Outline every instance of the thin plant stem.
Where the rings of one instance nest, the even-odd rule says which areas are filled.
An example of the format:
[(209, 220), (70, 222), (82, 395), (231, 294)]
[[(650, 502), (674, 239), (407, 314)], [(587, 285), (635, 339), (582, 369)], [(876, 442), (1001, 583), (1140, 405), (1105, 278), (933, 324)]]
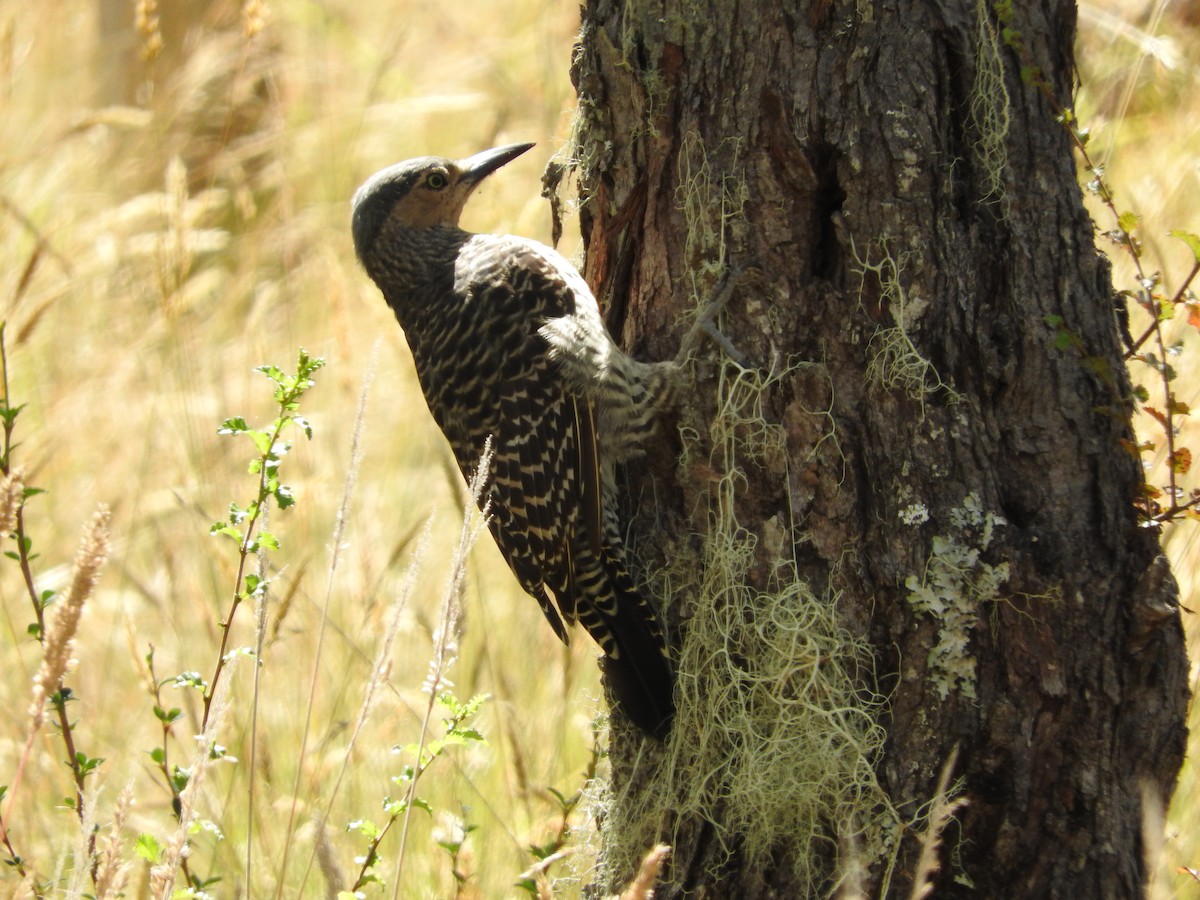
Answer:
[[(283, 852), (279, 868), (281, 875), (285, 870), (292, 843), (304, 769), (303, 763), (310, 735), (312, 718), (321, 670), (321, 661), (325, 637), (328, 629), (329, 611), (344, 539), (347, 521), (362, 457), (362, 440), (368, 399), (375, 374), (381, 341), (377, 339), (367, 366), (359, 396), (351, 444), (350, 463), (347, 472), (333, 534), (330, 563), (317, 635), (317, 644), (314, 657), (304, 724), (297, 756), (298, 762), (294, 779)], [(275, 898), (282, 898), (283, 880), (281, 876), (277, 883)]]

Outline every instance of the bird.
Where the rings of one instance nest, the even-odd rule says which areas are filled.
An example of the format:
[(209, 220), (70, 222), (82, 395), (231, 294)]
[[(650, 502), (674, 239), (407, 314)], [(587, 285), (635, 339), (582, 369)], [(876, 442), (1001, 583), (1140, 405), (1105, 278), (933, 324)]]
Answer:
[(606, 330), (595, 297), (578, 270), (553, 248), (517, 235), (473, 233), (458, 227), (465, 204), (485, 178), (535, 145), (521, 142), (491, 149), (460, 160), (428, 156), (403, 161), (370, 175), (352, 199), (352, 235), (357, 258), (393, 311), (408, 344), (427, 405), (468, 481), (488, 442), (493, 454), (481, 506), (489, 508), (489, 531), (523, 589), (537, 601), (554, 632), (567, 644), (569, 627), (578, 621), (600, 646), (607, 683), (621, 710), (644, 732), (660, 739), (668, 736), (674, 713), (675, 674), (662, 621), (630, 575), (614, 500), (615, 467), (640, 455), (661, 411), (673, 401), (679, 366), (672, 361), (642, 363), (623, 353)]

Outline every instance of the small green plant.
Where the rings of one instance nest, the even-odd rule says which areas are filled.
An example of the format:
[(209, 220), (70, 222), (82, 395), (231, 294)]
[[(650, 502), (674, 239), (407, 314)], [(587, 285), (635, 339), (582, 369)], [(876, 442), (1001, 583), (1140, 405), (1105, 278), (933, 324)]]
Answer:
[[(398, 823), (402, 824), (402, 850), (411, 811), (416, 808), (432, 815), (431, 805), (416, 794), (418, 782), (433, 764), (451, 747), (486, 744), (485, 738), (472, 724), (488, 696), (478, 695), (462, 703), (448, 689), (436, 694), (435, 701), (444, 711), (442, 736), (432, 740), (422, 740), (393, 750), (414, 758), (414, 763), (405, 766), (391, 781), (403, 791), (400, 797), (384, 796), (383, 809), (387, 818), (381, 826), (368, 819), (355, 820), (347, 826), (347, 831), (356, 831), (367, 840), (365, 850), (356, 860), (361, 865), (351, 890), (340, 892), (339, 897), (352, 898), (369, 884), (382, 884), (383, 880), (375, 870), (380, 860), (378, 849), (386, 834)], [(454, 849), (444, 846), (456, 862), (462, 844), (461, 840)], [(454, 877), (461, 884), (457, 870)]]
[(568, 847), (573, 833), (572, 818), (595, 781), (599, 764), (607, 755), (601, 739), (599, 721), (593, 725), (593, 738), (591, 754), (583, 775), (581, 787), (568, 796), (552, 786), (546, 790), (555, 808), (557, 824), (549, 838), (539, 843), (531, 844), (526, 848), (535, 861), (519, 878), (515, 886), (534, 897), (551, 896), (552, 890), (545, 875), (550, 866), (564, 858), (570, 851)]
[(233, 618), (243, 600), (260, 600), (270, 584), (262, 575), (247, 571), (251, 555), (279, 550), (278, 538), (264, 527), (269, 506), (272, 499), (281, 511), (295, 504), (291, 488), (280, 480), (279, 471), (283, 457), (291, 450), (293, 443), (282, 436), (293, 428), (299, 428), (308, 440), (312, 439), (312, 426), (298, 411), (300, 399), (315, 383), (311, 376), (326, 363), (322, 358), (311, 356), (301, 348), (295, 374), (290, 375), (273, 365), (260, 366), (256, 369), (275, 383), (274, 399), (278, 405), (278, 416), (263, 429), (251, 429), (242, 417), (227, 418), (218, 430), (219, 434), (233, 436), (244, 435), (251, 441), (257, 454), (250, 462), (249, 473), (258, 476), (256, 496), (243, 508), (231, 502), (228, 520), (214, 523), (208, 533), (231, 537), (238, 542), (238, 567), (229, 610), (221, 625), (223, 635), (216, 668), (209, 682), (204, 685), (204, 713), (201, 728), (207, 725), (218, 680), (230, 656), (227, 651)]
[(471, 823), (462, 818), (451, 816), (434, 834), (435, 843), (448, 854), (452, 875), (455, 885), (455, 899), (462, 897), (473, 876), (465, 870), (465, 847), (467, 839), (472, 832), (478, 830), (479, 826)]
[[(492, 450), (490, 440), (485, 445), (476, 473), (468, 485), (470, 499), (465, 505), (459, 539), (454, 549), (443, 593), (438, 623), (434, 633), (433, 651), (423, 689), (429, 698), (416, 742), (392, 749), (415, 760), (390, 780), (392, 784), (402, 789), (401, 797), (386, 795), (381, 802), (387, 819), (381, 826), (368, 818), (350, 822), (346, 830), (357, 832), (366, 839), (365, 852), (355, 858), (358, 873), (350, 889), (339, 891), (338, 898), (354, 898), (368, 884), (383, 885), (383, 879), (377, 868), (380, 861), (379, 847), (389, 831), (399, 823), (400, 836), (393, 882), (397, 892), (402, 883), (412, 812), (416, 808), (432, 814), (432, 806), (416, 794), (418, 783), (431, 766), (450, 748), (486, 744), (486, 740), (472, 723), (489, 696), (477, 695), (464, 702), (458, 700), (452, 690), (449, 673), (457, 659), (461, 626), (462, 594), (468, 555), (486, 526), (491, 505), (483, 499), (491, 467)], [(430, 738), (435, 711), (440, 708), (442, 712), (442, 737)], [(451, 856), (456, 859), (462, 845)]]
[[(312, 377), (326, 362), (300, 349), (295, 374), (289, 374), (273, 364), (256, 368), (274, 383), (273, 398), (277, 405), (277, 416), (262, 429), (251, 428), (242, 417), (227, 418), (217, 432), (227, 436), (247, 436), (256, 451), (247, 471), (256, 478), (256, 494), (244, 507), (231, 502), (227, 519), (210, 525), (209, 535), (224, 535), (237, 541), (238, 564), (229, 607), (220, 624), (222, 638), (213, 675), (206, 681), (198, 671), (186, 671), (161, 680), (155, 674), (153, 646), (144, 657), (146, 678), (153, 701), (153, 711), (162, 729), (162, 743), (148, 752), (171, 795), (171, 807), (179, 824), (175, 836), (164, 845), (147, 833), (138, 837), (138, 853), (153, 865), (151, 881), (156, 894), (166, 897), (173, 885), (176, 868), (182, 873), (193, 896), (200, 896), (220, 878), (201, 878), (192, 872), (184, 848), (194, 833), (205, 831), (219, 840), (223, 837), (216, 824), (199, 818), (194, 807), (196, 794), (209, 762), (228, 758), (226, 748), (214, 739), (222, 693), (221, 677), (230, 660), (243, 656), (258, 658), (258, 646), (229, 649), (234, 618), (243, 601), (264, 604), (270, 581), (265, 577), (265, 555), (281, 548), (277, 537), (265, 527), (271, 502), (282, 511), (296, 503), (291, 488), (279, 477), (282, 461), (294, 444), (284, 436), (297, 427), (310, 441), (313, 433), (310, 423), (299, 412), (301, 397), (316, 384)], [(189, 767), (171, 763), (169, 753), (172, 730), (182, 717), (181, 708), (164, 703), (161, 690), (164, 686), (198, 690), (204, 699), (199, 738), (201, 749)], [(252, 556), (259, 558), (259, 573), (249, 571)]]

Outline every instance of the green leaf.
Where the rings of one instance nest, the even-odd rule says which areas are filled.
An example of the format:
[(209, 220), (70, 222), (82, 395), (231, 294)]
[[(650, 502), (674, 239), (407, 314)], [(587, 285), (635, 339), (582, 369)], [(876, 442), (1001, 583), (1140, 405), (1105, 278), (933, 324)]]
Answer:
[(277, 551), (280, 546), (277, 539), (271, 532), (261, 530), (255, 543), (255, 549), (264, 549), (270, 551)]
[(460, 703), (450, 691), (444, 691), (437, 696), (437, 702), (448, 710), (452, 719), (456, 722), (462, 722), (475, 716), (486, 702), (491, 698), (490, 694), (484, 693), (472, 696), (469, 700)]
[(163, 847), (153, 835), (145, 833), (140, 833), (137, 837), (135, 844), (135, 852), (138, 857), (149, 863), (157, 863), (163, 852)]
[(155, 705), (153, 709), (156, 717), (165, 724), (171, 724), (178, 720), (181, 716), (182, 712), (180, 708), (173, 708), (168, 711), (159, 706)]
[(298, 354), (298, 373), (305, 377), (310, 376), (318, 370), (326, 365), (325, 358), (312, 356), (305, 350), (301, 347)]
[(1122, 230), (1128, 233), (1132, 233), (1136, 228), (1140, 220), (1140, 216), (1132, 211), (1128, 211), (1121, 213), (1118, 217), (1118, 223)]
[(223, 421), (217, 432), (222, 435), (232, 435), (244, 433), (250, 430), (248, 425), (243, 417), (232, 417)]
[(295, 499), (292, 493), (291, 487), (287, 485), (280, 485), (272, 492), (278, 506), (281, 510), (289, 508), (295, 504)]
[(360, 819), (348, 823), (346, 827), (347, 831), (356, 831), (372, 841), (378, 838), (381, 833), (381, 831), (375, 823), (366, 819)]
[(188, 671), (179, 674), (170, 680), (173, 686), (181, 688), (188, 687), (203, 689), (207, 687), (206, 683), (200, 673), (195, 671)]
[(1193, 233), (1177, 230), (1170, 230), (1169, 235), (1177, 238), (1185, 242), (1193, 253), (1196, 262), (1200, 264), (1200, 237)]
[(0, 406), (0, 419), (2, 419), (5, 425), (11, 426), (21, 411), (25, 408), (27, 404), (23, 403), (15, 407)]
[(81, 775), (85, 776), (91, 773), (105, 761), (105, 758), (91, 758), (81, 751), (77, 751), (75, 755), (75, 766)]
[(242, 595), (247, 598), (251, 598), (264, 592), (270, 583), (270, 579), (264, 579), (253, 573), (250, 573), (245, 576), (245, 588)]
[(242, 532), (237, 528), (231, 525), (217, 521), (210, 526), (209, 534), (212, 535), (222, 534), (232, 538), (240, 544), (243, 539)]
[(272, 443), (272, 435), (266, 431), (256, 430), (248, 433), (260, 455), (266, 456), (270, 451)]
[(531, 856), (538, 860), (543, 860), (561, 849), (561, 843), (557, 841), (551, 841), (544, 844), (531, 844), (526, 847)]
[(465, 745), (472, 742), (487, 744), (485, 737), (477, 730), (473, 728), (456, 728), (451, 735), (447, 735), (448, 743), (451, 736), (457, 739), (455, 743)]
[(164, 764), (166, 757), (165, 752), (162, 747), (157, 747), (148, 752), (155, 763), (160, 766)]
[(287, 376), (279, 367), (272, 365), (260, 365), (254, 370), (262, 373), (277, 383), (282, 383)]

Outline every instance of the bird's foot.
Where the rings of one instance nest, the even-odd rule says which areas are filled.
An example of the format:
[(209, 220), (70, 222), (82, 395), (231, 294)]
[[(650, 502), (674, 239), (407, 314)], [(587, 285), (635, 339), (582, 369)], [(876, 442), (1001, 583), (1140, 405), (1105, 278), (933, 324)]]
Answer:
[(728, 302), (738, 282), (749, 272), (759, 268), (755, 262), (739, 266), (727, 266), (715, 284), (709, 297), (704, 303), (694, 324), (682, 342), (674, 363), (681, 365), (687, 362), (697, 349), (702, 339), (707, 338), (715, 343), (731, 361), (742, 368), (752, 368), (751, 362), (718, 327), (716, 320)]

